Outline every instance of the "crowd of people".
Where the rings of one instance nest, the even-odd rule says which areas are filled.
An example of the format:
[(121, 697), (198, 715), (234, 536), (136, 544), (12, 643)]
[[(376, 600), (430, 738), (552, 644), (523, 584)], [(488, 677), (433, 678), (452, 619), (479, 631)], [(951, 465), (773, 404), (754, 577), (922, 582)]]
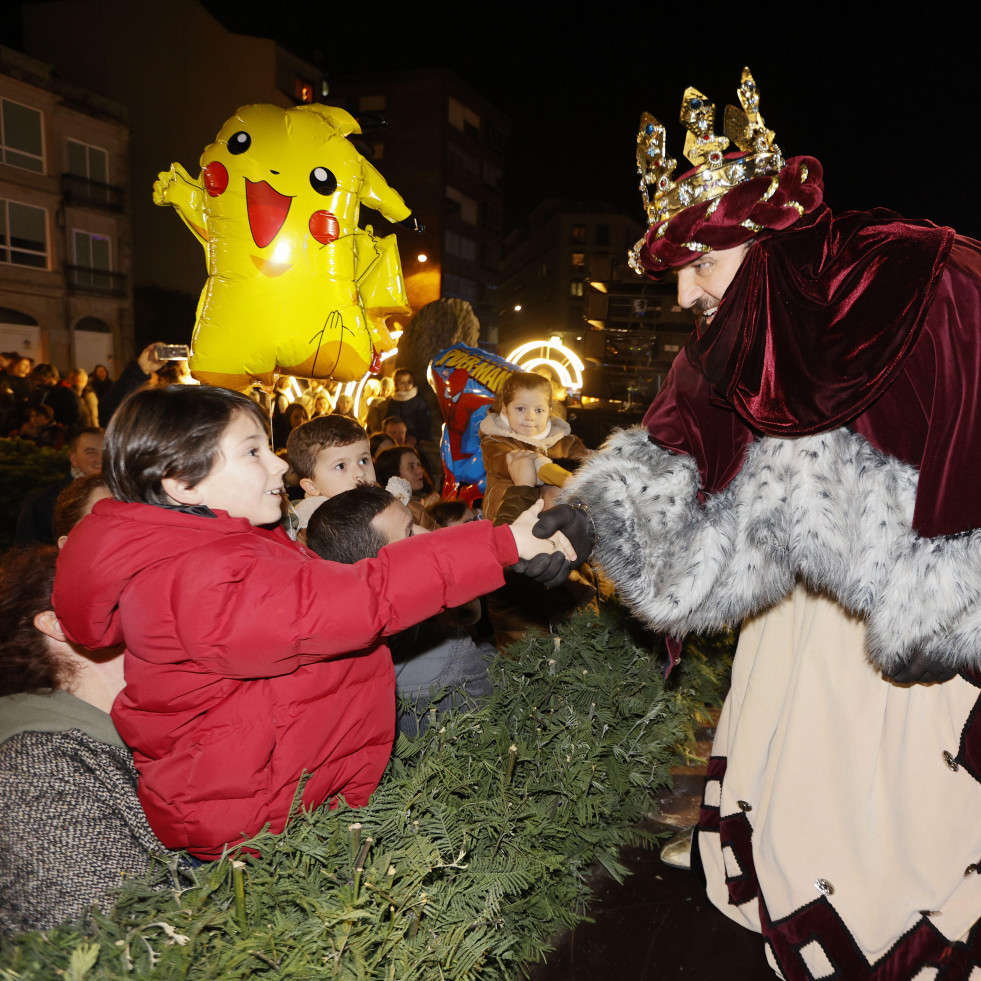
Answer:
[[(179, 851), (182, 863), (210, 862), (264, 828), (282, 830), (302, 774), (304, 805), (312, 809), (340, 797), (355, 805), (365, 804), (385, 768), (396, 733), (418, 734), (444, 711), (476, 705), (493, 690), (487, 670), (498, 649), (489, 597), (500, 591), (560, 589), (585, 542), (572, 543), (541, 512), (584, 447), (555, 463), (551, 430), (568, 435), (568, 425), (549, 414), (550, 386), (539, 375), (516, 373), (494, 410), (510, 441), (487, 435), (497, 506), (492, 522), (463, 502), (441, 500), (439, 473), (432, 468), (432, 419), (409, 371), (397, 371), (362, 407), (381, 429), (369, 433), (348, 405), (330, 400), (324, 414), (315, 386), (294, 402), (281, 390), (255, 397), (206, 386), (162, 383), (152, 344), (104, 392), (97, 426), (77, 426), (66, 434), (70, 470), (61, 481), (28, 494), (18, 522), (18, 545), (0, 559), (0, 757), (4, 802), (0, 831), (0, 933), (47, 927), (111, 899), (122, 875), (142, 875), (155, 857)], [(44, 835), (24, 835), (32, 814), (44, 821)]]

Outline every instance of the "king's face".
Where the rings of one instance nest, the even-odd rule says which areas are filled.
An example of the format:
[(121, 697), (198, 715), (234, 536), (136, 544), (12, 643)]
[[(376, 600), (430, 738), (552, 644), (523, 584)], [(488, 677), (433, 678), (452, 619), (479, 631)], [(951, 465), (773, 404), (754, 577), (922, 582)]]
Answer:
[(749, 247), (747, 243), (731, 249), (713, 250), (699, 257), (678, 271), (678, 300), (681, 307), (692, 310), (703, 323), (711, 323), (719, 304), (741, 265)]

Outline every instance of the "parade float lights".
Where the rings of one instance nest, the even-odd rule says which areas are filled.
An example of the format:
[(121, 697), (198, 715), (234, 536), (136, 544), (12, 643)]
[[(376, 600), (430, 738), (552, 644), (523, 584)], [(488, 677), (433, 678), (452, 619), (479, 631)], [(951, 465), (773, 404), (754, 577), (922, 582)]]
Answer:
[(573, 391), (578, 391), (582, 388), (584, 363), (574, 351), (562, 344), (558, 337), (552, 337), (546, 340), (537, 340), (528, 342), (518, 347), (508, 355), (507, 360), (517, 365), (527, 372), (539, 366), (546, 365), (555, 373), (563, 387)]

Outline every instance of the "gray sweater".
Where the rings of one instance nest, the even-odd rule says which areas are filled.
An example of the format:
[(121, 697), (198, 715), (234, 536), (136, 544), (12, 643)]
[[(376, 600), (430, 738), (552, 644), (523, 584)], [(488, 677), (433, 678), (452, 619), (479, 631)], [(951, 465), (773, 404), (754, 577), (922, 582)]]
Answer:
[(47, 928), (76, 916), (95, 903), (108, 910), (123, 875), (141, 876), (149, 870), (152, 854), (168, 854), (149, 827), (136, 794), (137, 774), (130, 755), (107, 714), (64, 691), (41, 694), (23, 694), (0, 697), (0, 935)]

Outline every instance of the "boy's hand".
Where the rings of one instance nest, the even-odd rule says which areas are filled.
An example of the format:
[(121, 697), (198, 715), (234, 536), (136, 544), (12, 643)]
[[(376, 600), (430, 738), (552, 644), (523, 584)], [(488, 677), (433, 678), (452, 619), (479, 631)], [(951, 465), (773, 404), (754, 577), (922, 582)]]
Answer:
[(572, 562), (576, 561), (576, 554), (569, 541), (560, 530), (545, 538), (536, 537), (533, 530), (545, 503), (539, 500), (519, 516), (510, 527), (519, 551), (519, 561), (512, 566), (512, 570), (526, 575), (551, 587), (559, 585), (568, 577)]
[(572, 560), (576, 568), (588, 559), (595, 544), (595, 535), (590, 516), (581, 508), (566, 504), (559, 504), (548, 509), (539, 519), (533, 529), (533, 534), (540, 539), (553, 539), (560, 534), (570, 542), (577, 556), (582, 558)]

